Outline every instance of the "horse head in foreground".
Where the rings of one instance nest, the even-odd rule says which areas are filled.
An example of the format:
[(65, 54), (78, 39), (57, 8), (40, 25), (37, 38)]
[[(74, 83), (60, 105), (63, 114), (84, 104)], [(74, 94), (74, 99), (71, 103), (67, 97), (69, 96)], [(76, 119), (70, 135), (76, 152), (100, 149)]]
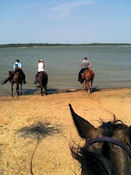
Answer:
[(131, 126), (128, 127), (128, 126), (122, 123), (122, 121), (114, 119), (114, 121), (105, 122), (101, 122), (101, 127), (100, 125), (97, 129), (90, 123), (86, 120), (76, 114), (73, 109), (71, 105), (69, 105), (73, 120), (80, 136), (85, 139), (85, 143), (83, 147), (75, 148), (73, 146), (70, 148), (73, 157), (78, 160), (81, 164), (82, 171), (81, 172), (82, 175), (130, 175), (131, 173)]
[(83, 84), (82, 82), (83, 88), (83, 89), (87, 89), (91, 94), (92, 90), (93, 82), (95, 74), (93, 71), (94, 70), (89, 69), (85, 70), (82, 74), (82, 76)]
[(41, 90), (41, 94), (43, 97), (43, 92), (44, 94), (43, 89), (44, 87), (45, 91), (46, 96), (48, 94), (47, 90), (48, 76), (46, 72), (44, 71), (42, 71), (38, 73), (37, 80), (39, 84)]
[[(13, 98), (13, 84), (16, 84), (16, 89), (17, 95), (22, 95), (23, 94), (22, 91), (23, 75), (22, 76), (21, 72), (18, 72), (10, 71), (9, 70), (8, 77), (6, 80), (4, 80), (3, 84), (2, 82), (3, 85), (9, 81), (10, 81), (11, 85), (11, 95)], [(19, 86), (20, 84), (20, 88)]]

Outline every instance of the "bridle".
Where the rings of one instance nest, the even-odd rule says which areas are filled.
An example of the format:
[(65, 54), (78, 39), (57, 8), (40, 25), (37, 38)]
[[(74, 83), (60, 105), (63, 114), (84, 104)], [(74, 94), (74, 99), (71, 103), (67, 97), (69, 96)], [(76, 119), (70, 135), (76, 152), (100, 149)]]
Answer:
[(111, 143), (116, 145), (120, 147), (127, 152), (127, 153), (131, 160), (131, 150), (129, 149), (125, 146), (119, 141), (110, 137), (102, 136), (104, 137), (99, 137), (91, 140), (86, 143), (85, 147), (87, 148), (95, 143), (104, 142)]

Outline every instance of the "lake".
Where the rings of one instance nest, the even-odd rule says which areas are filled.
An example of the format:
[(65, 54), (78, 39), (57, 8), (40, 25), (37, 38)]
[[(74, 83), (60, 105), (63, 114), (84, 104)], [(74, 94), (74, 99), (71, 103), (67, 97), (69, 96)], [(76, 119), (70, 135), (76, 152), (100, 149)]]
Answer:
[[(23, 66), (23, 70), (26, 75), (27, 84), (23, 86), (25, 94), (31, 94), (35, 92), (36, 88), (33, 83), (35, 75), (37, 71), (37, 64), (39, 59), (44, 59), (46, 65), (44, 70), (48, 73), (49, 79), (48, 88), (51, 91), (55, 91), (73, 89), (80, 89), (81, 87), (80, 83), (77, 81), (78, 73), (80, 69), (80, 62), (84, 56), (88, 57), (88, 60), (92, 63), (93, 69), (95, 73), (95, 77), (93, 87), (100, 89), (103, 88), (114, 88), (131, 87), (131, 46), (123, 45), (99, 45), (95, 46), (57, 46), (24, 48), (0, 48), (0, 83), (6, 78), (8, 74), (8, 70), (13, 70), (13, 66), (15, 59), (19, 59)], [(0, 84), (0, 95), (10, 95), (10, 86), (9, 82), (2, 86)]]

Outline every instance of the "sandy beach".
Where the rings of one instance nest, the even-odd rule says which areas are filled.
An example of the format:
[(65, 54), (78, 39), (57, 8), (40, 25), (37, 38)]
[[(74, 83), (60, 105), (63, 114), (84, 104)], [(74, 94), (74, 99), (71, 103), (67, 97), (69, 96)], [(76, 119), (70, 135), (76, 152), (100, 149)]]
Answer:
[(43, 97), (38, 94), (34, 95), (18, 96), (20, 97), (14, 96), (13, 98), (9, 96), (1, 96), (0, 99), (0, 175), (69, 175), (73, 175), (75, 174), (80, 175), (81, 170), (78, 162), (72, 158), (69, 147), (71, 143), (83, 144), (83, 140), (79, 136), (73, 123), (69, 109), (69, 103), (71, 104), (76, 113), (91, 122), (95, 127), (99, 126), (99, 119), (102, 119), (104, 121), (113, 120), (113, 114), (118, 119), (122, 120), (126, 125), (131, 125), (131, 88), (124, 88), (120, 89), (107, 89), (94, 92), (90, 95), (84, 91), (69, 92), (65, 92), (57, 94), (51, 94)]

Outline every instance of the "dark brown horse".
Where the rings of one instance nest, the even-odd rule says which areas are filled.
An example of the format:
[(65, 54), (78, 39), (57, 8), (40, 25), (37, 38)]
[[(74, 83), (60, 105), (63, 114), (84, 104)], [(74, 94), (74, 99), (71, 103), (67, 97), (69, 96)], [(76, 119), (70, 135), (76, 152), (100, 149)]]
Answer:
[[(22, 91), (22, 86), (23, 78), (21, 73), (19, 72), (17, 72), (9, 71), (8, 78), (1, 84), (4, 84), (8, 82), (9, 80), (11, 84), (11, 95), (13, 98), (13, 84), (16, 84), (16, 89), (17, 95), (22, 95), (23, 94)], [(20, 84), (20, 88), (19, 86)]]
[(86, 140), (84, 147), (82, 147), (76, 148), (72, 146), (71, 149), (72, 154), (74, 158), (78, 160), (81, 164), (82, 171), (81, 172), (82, 175), (131, 175), (131, 126), (128, 127), (128, 126), (122, 123), (122, 121), (118, 120), (114, 117), (114, 121), (104, 122), (101, 121), (101, 125), (97, 128), (96, 128), (90, 123), (86, 120), (76, 114), (73, 109), (71, 105), (69, 105), (73, 119), (74, 122), (80, 136)]
[(94, 70), (89, 69), (85, 70), (82, 74), (82, 76), (81, 76), (83, 81), (82, 86), (83, 84), (83, 89), (86, 89), (86, 87), (88, 91), (91, 92), (92, 92), (92, 90), (93, 80), (95, 75), (93, 71)]
[(48, 95), (47, 89), (48, 77), (47, 73), (44, 71), (38, 73), (37, 80), (40, 86), (41, 92), (42, 97), (44, 92), (43, 91), (43, 87), (45, 90), (45, 94)]

